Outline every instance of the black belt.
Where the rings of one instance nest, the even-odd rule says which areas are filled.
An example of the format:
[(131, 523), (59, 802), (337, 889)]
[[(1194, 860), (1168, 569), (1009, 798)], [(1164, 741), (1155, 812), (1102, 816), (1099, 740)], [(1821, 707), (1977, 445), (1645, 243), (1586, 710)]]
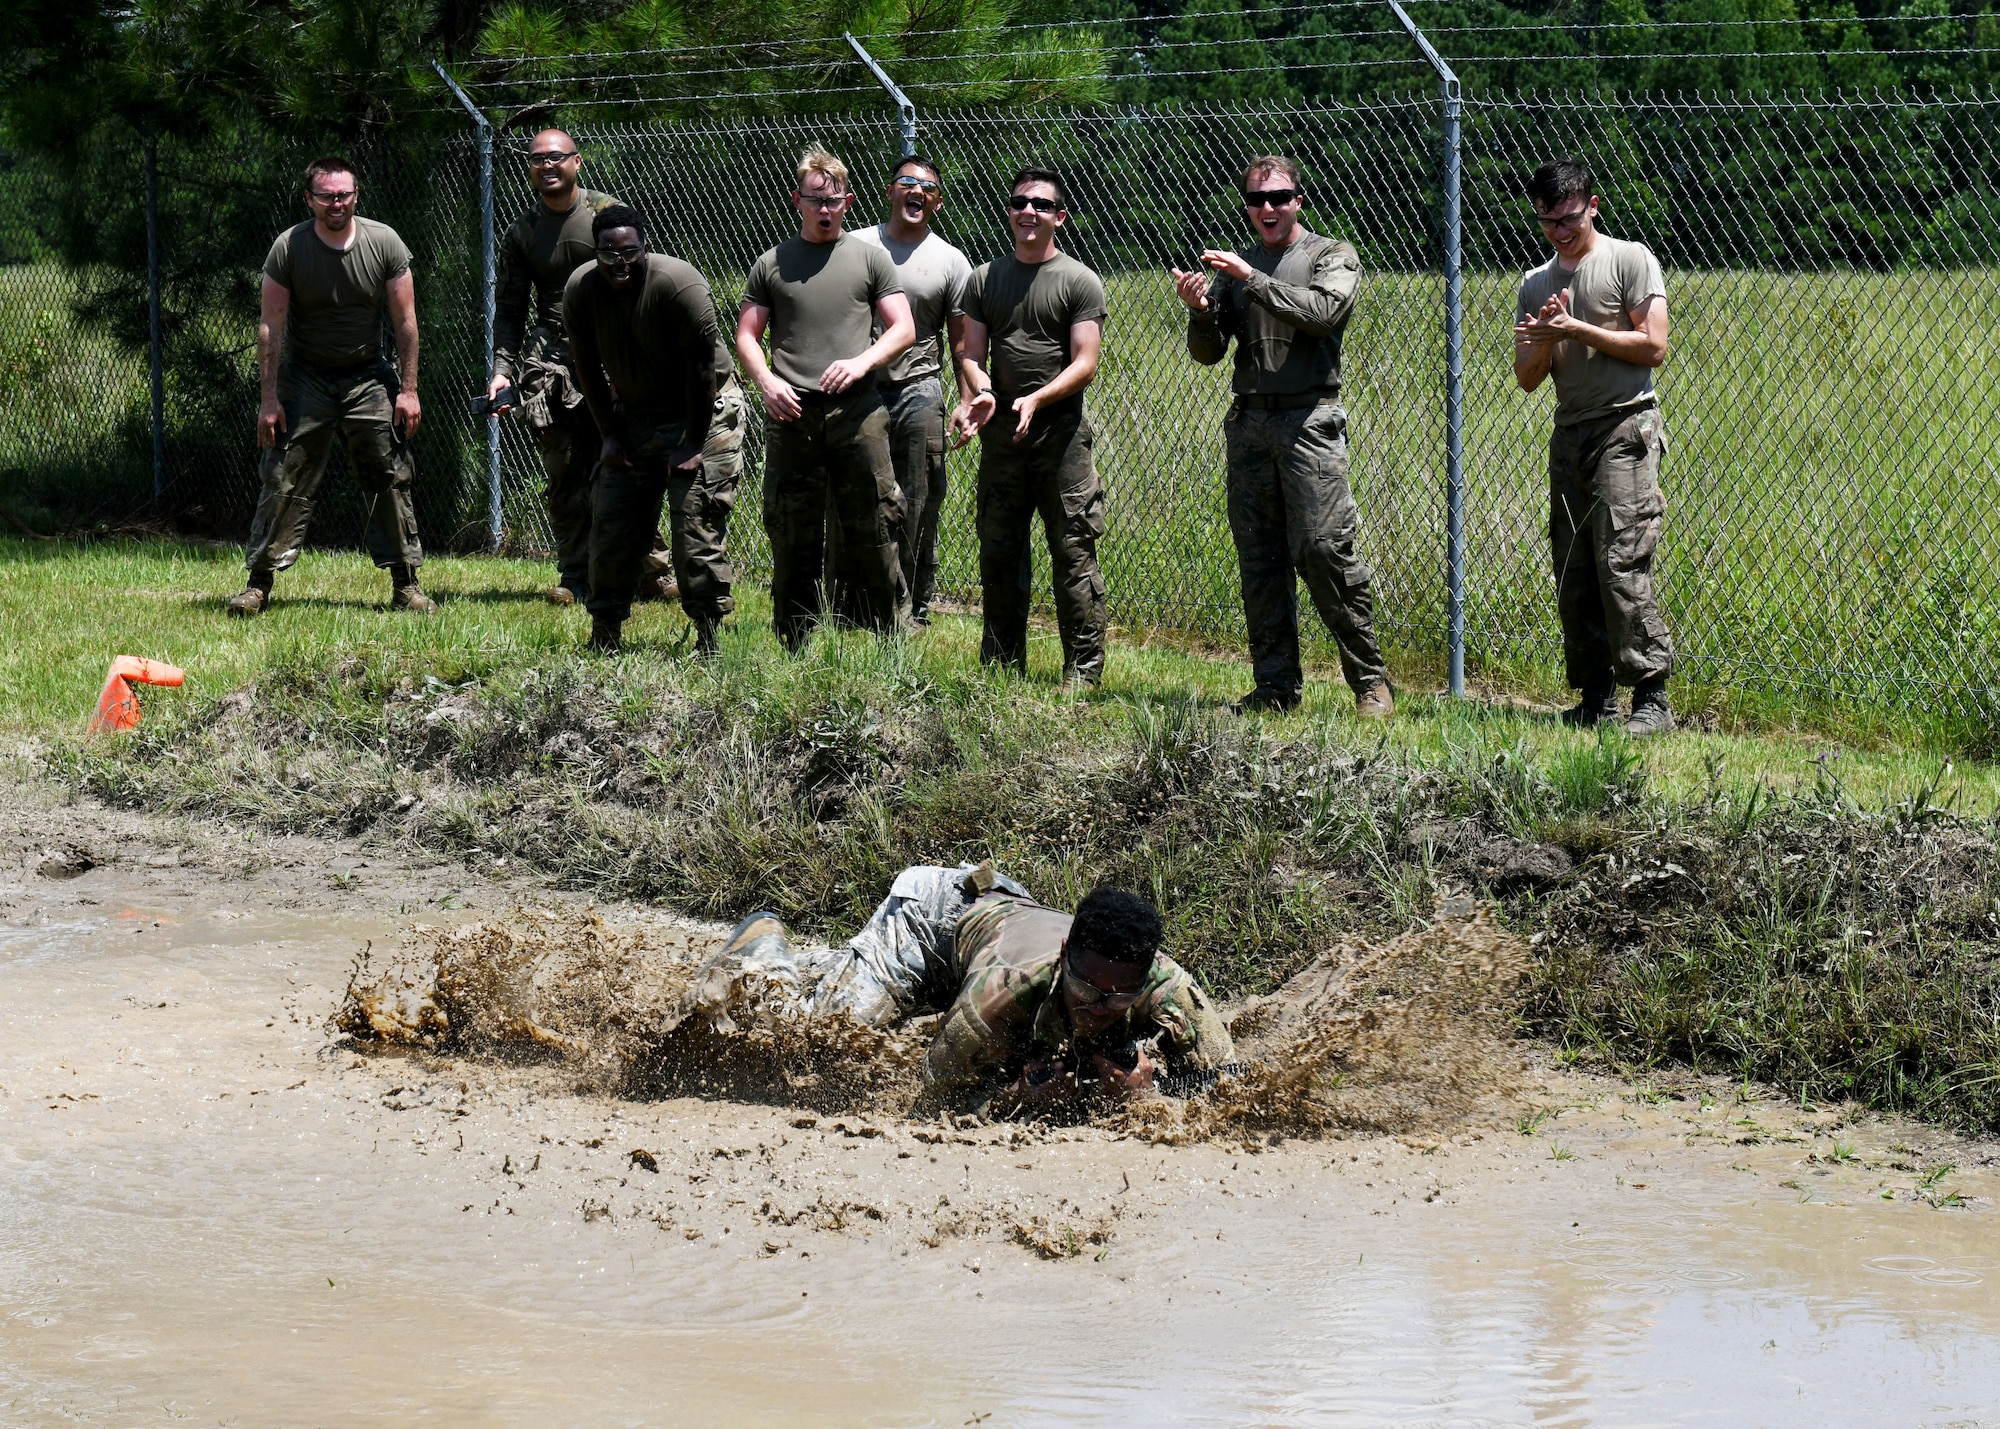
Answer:
[(850, 400), (878, 392), (879, 386), (878, 381), (865, 379), (838, 393), (829, 393), (818, 389), (804, 390), (793, 387), (794, 394), (803, 406)]
[(1235, 401), (1244, 408), (1260, 410), (1292, 410), (1334, 403), (1339, 400), (1336, 393), (1308, 392), (1291, 394), (1240, 393), (1235, 395)]

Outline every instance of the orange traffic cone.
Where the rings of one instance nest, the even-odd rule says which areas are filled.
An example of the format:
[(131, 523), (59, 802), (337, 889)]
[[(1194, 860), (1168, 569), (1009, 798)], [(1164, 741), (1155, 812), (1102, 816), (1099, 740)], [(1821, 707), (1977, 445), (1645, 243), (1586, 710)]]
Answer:
[(112, 662), (95, 714), (89, 726), (90, 733), (133, 729), (140, 723), (140, 706), (132, 682), (164, 686), (180, 686), (184, 680), (184, 670), (166, 663), (122, 654)]

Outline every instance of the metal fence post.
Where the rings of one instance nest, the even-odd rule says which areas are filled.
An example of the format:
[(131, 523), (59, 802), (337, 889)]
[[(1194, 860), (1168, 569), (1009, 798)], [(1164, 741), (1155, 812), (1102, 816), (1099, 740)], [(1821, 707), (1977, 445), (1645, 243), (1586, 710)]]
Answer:
[(156, 511), (163, 505), (166, 491), (166, 471), (164, 429), (164, 377), (160, 243), (159, 239), (157, 143), (151, 129), (144, 130), (144, 180), (148, 273), (150, 393), (153, 476), (153, 500)]
[(914, 104), (850, 31), (843, 35), (860, 59), (898, 107), (901, 124), (902, 157), (908, 157), (916, 154), (917, 119)]
[[(497, 291), (493, 175), (493, 129), (488, 119), (435, 59), (431, 64), (476, 124), (479, 145), (483, 296), (482, 303), (485, 374), (490, 381), (494, 354)], [(504, 542), (499, 417), (490, 413), (486, 418), (489, 503), (489, 547), (496, 553)]]
[(1443, 163), (1442, 220), (1446, 318), (1446, 427), (1448, 685), (1452, 697), (1464, 696), (1465, 613), (1464, 606), (1463, 340), (1462, 321), (1461, 182), (1462, 97), (1458, 78), (1397, 0), (1389, 0), (1390, 7), (1439, 77), (1442, 89)]

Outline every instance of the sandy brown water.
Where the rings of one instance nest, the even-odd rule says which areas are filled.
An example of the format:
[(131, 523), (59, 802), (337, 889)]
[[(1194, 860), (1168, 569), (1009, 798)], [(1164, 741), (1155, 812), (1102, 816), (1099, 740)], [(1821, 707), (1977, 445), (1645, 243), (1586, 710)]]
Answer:
[[(1656, 1103), (1626, 1083), (1564, 1071), (1530, 1048), (1518, 1112), (1551, 1111), (1528, 1136), (1507, 1116), (1428, 1142), (1362, 1137), (1265, 1145), (1155, 1146), (1090, 1128), (1054, 1132), (820, 1115), (772, 1106), (578, 1095), (559, 1068), (356, 1051), (333, 1044), (324, 1022), (363, 943), (557, 896), (505, 876), (328, 843), (254, 841), (24, 803), (0, 883), (0, 1423), (877, 1424), (2000, 1424), (2000, 1241), (1991, 1148), (1883, 1118), (1852, 1121), (1709, 1083)], [(1937, 1208), (1915, 1195), (1922, 1169), (1950, 1160), (1961, 1204)], [(42, 876), (43, 850), (76, 844), (99, 864), (73, 879)], [(665, 923), (656, 911), (610, 908), (612, 921)]]

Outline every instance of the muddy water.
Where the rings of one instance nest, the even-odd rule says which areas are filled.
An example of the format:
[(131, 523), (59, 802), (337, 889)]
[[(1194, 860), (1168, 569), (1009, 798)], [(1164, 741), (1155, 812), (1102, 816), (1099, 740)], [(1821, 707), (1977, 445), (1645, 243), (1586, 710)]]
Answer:
[[(303, 843), (249, 876), (229, 849), (184, 849), (177, 867), (147, 866), (143, 849), (70, 880), (0, 874), (0, 1422), (1043, 1424), (1187, 1423), (1950, 1424), (2000, 1421), (2000, 1251), (1988, 1151), (1885, 1120), (1845, 1126), (1764, 1100), (1649, 1102), (1622, 1085), (1533, 1067), (1524, 1100), (1551, 1113), (1529, 1136), (1498, 1123), (1430, 1145), (1364, 1138), (1264, 1147), (1159, 1147), (1103, 1135), (908, 1125), (688, 1100), (642, 1104), (575, 1094), (549, 1069), (359, 1055), (331, 1047), (323, 1025), (357, 947), (523, 896), (448, 869), (413, 869)], [(1940, 1210), (1914, 1197), (1921, 1170), (1948, 1159), (1961, 1166), (1931, 1189), (1967, 1199)], [(1078, 1255), (1044, 1260), (1018, 1242), (1037, 1237)]]

